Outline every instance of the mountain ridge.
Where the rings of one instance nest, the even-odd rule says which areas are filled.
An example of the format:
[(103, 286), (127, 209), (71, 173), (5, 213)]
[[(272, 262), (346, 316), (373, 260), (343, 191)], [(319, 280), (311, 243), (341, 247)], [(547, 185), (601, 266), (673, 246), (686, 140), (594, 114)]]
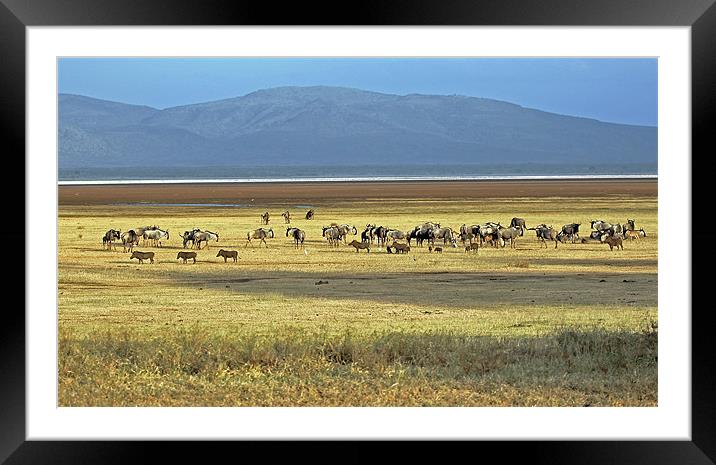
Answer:
[(141, 166), (150, 160), (175, 166), (188, 166), (192, 164), (231, 165), (246, 163), (272, 164), (281, 161), (289, 164), (402, 163), (438, 157), (446, 163), (527, 162), (623, 162), (625, 158), (637, 162), (655, 162), (657, 129), (653, 127), (604, 122), (595, 119), (556, 114), (503, 101), (470, 96), (413, 94), (399, 95), (332, 86), (285, 86), (258, 90), (242, 96), (161, 109), (106, 100), (75, 94), (59, 94), (59, 145), (60, 167), (105, 166)]

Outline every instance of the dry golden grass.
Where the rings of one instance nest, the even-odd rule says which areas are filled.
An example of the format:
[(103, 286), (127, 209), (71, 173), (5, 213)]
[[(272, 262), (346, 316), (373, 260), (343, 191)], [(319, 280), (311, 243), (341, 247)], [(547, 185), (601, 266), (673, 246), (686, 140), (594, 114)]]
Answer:
[[(657, 217), (656, 198), (611, 199), (481, 199), (474, 201), (367, 200), (358, 203), (314, 204), (316, 219), (306, 222), (301, 201), (249, 208), (117, 206), (59, 208), (59, 405), (656, 405)], [(625, 242), (624, 251), (610, 252), (606, 244), (566, 244), (541, 249), (531, 230), (511, 249), (481, 249), (476, 255), (448, 247), (439, 255), (414, 246), (407, 255), (386, 255), (385, 250), (356, 253), (352, 247), (330, 248), (321, 236), (321, 227), (332, 222), (355, 224), (360, 232), (367, 222), (406, 230), (429, 219), (451, 227), (494, 220), (507, 225), (513, 216), (525, 217), (528, 227), (543, 222), (556, 226), (579, 221), (586, 232), (591, 218), (623, 222), (634, 217), (649, 237)], [(127, 229), (154, 223), (170, 231), (171, 240), (162, 248), (138, 247), (156, 252), (156, 264), (139, 264), (121, 251), (103, 251), (101, 238), (108, 228)], [(218, 232), (221, 240), (198, 252), (198, 263), (182, 264), (175, 256), (182, 249), (180, 233), (194, 227)], [(276, 237), (267, 246), (246, 246), (246, 233), (261, 226), (259, 216), (268, 209)], [(306, 249), (294, 249), (279, 213), (288, 209), (294, 214), (293, 224), (307, 231)], [(239, 250), (238, 264), (215, 257), (219, 248)]]

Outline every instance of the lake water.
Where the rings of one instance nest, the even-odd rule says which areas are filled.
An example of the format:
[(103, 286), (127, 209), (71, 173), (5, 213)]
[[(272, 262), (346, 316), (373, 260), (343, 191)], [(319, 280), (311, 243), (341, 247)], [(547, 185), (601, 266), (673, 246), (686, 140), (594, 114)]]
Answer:
[(264, 166), (206, 167), (136, 167), (59, 169), (59, 184), (103, 184), (178, 183), (261, 182), (329, 182), (370, 181), (451, 180), (548, 179), (657, 178), (657, 164), (591, 165), (562, 165), (520, 164), (516, 165), (428, 165), (344, 166)]

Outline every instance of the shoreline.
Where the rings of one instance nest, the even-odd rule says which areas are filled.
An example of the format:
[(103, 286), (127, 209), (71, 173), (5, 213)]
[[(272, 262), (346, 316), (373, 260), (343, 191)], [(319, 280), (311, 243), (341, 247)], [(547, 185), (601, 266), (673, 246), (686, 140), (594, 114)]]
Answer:
[(289, 182), (233, 182), (150, 183), (58, 185), (58, 205), (110, 205), (151, 203), (160, 204), (237, 204), (248, 207), (267, 203), (312, 201), (319, 202), (377, 199), (474, 199), (479, 202), (485, 199), (564, 197), (578, 199), (582, 197), (606, 197), (633, 196), (656, 197), (658, 192), (658, 180), (654, 178), (611, 178), (527, 179), (431, 180), (351, 181), (310, 181), (300, 180)]

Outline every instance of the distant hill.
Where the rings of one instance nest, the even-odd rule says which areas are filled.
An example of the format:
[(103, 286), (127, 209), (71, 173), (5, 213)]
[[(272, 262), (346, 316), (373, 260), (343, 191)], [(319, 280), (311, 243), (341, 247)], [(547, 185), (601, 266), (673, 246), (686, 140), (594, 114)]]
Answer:
[(505, 102), (472, 97), (412, 94), (401, 96), (337, 87), (282, 87), (257, 91), (240, 97), (161, 110), (67, 94), (59, 95), (59, 168), (149, 166), (325, 165), (366, 165), (506, 163), (567, 163), (572, 164), (657, 163), (657, 128), (615, 124), (545, 112)]

